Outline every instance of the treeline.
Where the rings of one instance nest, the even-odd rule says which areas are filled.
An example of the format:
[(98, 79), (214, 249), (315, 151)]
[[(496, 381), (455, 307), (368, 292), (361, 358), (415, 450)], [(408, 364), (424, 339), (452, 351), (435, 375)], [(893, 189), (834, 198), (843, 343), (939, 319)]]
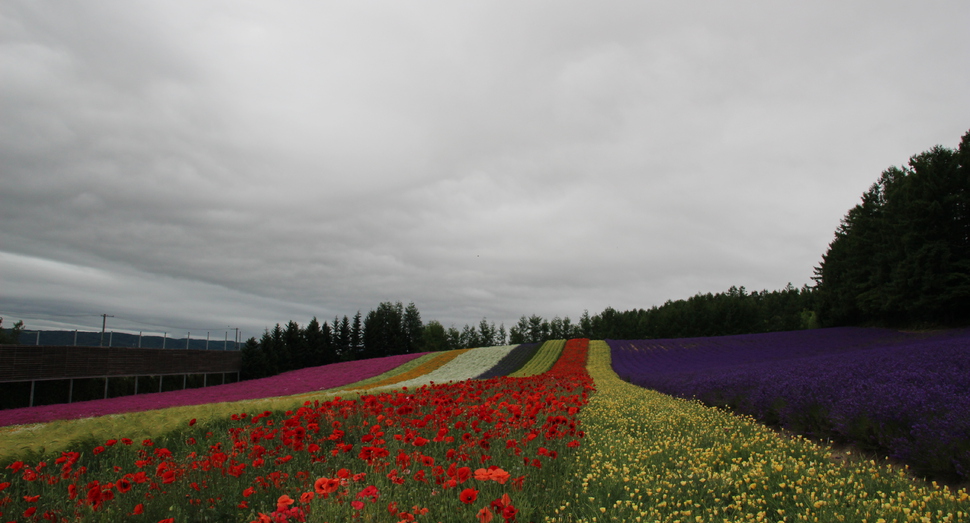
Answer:
[(814, 290), (806, 286), (801, 289), (794, 288), (790, 283), (785, 289), (778, 291), (747, 292), (744, 287), (731, 287), (727, 292), (698, 294), (685, 300), (668, 301), (662, 305), (644, 309), (618, 311), (610, 307), (592, 317), (586, 310), (576, 324), (568, 317), (556, 317), (549, 321), (539, 316), (522, 317), (510, 330), (510, 343), (525, 343), (540, 342), (551, 339), (585, 338), (598, 339), (635, 339), (713, 336), (793, 330), (819, 327), (814, 309)]
[(758, 333), (815, 328), (819, 326), (818, 319), (814, 311), (815, 296), (813, 290), (805, 285), (801, 290), (789, 284), (785, 289), (778, 291), (747, 292), (744, 287), (731, 287), (727, 292), (698, 294), (685, 300), (668, 301), (661, 306), (619, 312), (609, 307), (589, 320), (589, 329), (584, 331), (584, 336), (596, 339), (634, 339), (700, 337)]
[(887, 169), (862, 197), (862, 202), (851, 209), (843, 219), (815, 275), (819, 297), (819, 311), (827, 325), (869, 324), (898, 327), (966, 325), (970, 317), (970, 164), (970, 131), (962, 137), (958, 150), (938, 146), (910, 158), (908, 167)]
[(432, 320), (426, 324), (422, 322), (419, 310), (413, 302), (404, 307), (402, 303), (383, 302), (363, 317), (359, 311), (351, 318), (345, 316), (321, 323), (315, 317), (302, 327), (294, 321), (266, 330), (260, 340), (251, 337), (242, 348), (242, 378), (249, 379), (270, 376), (286, 371), (340, 362), (412, 353), (508, 344), (508, 336), (503, 324), (499, 327), (483, 318), (477, 327), (466, 325), (460, 330), (454, 327), (446, 328), (439, 322)]

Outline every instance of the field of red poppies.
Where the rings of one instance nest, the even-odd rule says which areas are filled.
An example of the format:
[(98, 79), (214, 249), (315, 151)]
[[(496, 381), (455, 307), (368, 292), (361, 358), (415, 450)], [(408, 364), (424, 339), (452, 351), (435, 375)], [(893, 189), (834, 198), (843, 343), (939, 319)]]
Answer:
[[(0, 433), (0, 499), (0, 522), (132, 521), (150, 523), (215, 522), (467, 522), (471, 523), (624, 521), (678, 523), (758, 521), (970, 522), (970, 495), (966, 488), (943, 486), (915, 479), (907, 470), (870, 458), (859, 459), (798, 437), (780, 435), (755, 420), (626, 383), (614, 372), (610, 347), (603, 341), (562, 340), (543, 343), (521, 367), (497, 377), (430, 383), (414, 376), (481, 375), (466, 367), (478, 357), (431, 353), (378, 374), (389, 362), (362, 362), (362, 381), (341, 385), (342, 391), (267, 400), (173, 409), (5, 428)], [(136, 420), (149, 419), (147, 437), (134, 437)], [(42, 440), (57, 437), (67, 441), (51, 453)], [(334, 369), (311, 371), (326, 377)], [(40, 445), (20, 445), (32, 437)], [(292, 407), (254, 408), (262, 404)]]
[(572, 340), (551, 371), (528, 378), (502, 377), (429, 386), (346, 399), (339, 397), (306, 403), (295, 411), (234, 414), (230, 419), (205, 425), (187, 419), (182, 430), (139, 442), (120, 437), (85, 443), (52, 459), (37, 462), (17, 461), (7, 465), (0, 484), (0, 516), (3, 520), (48, 521), (279, 521), (531, 521), (543, 517), (543, 493), (556, 487), (558, 458), (581, 446), (584, 435), (576, 418), (593, 388), (585, 367), (588, 340)]

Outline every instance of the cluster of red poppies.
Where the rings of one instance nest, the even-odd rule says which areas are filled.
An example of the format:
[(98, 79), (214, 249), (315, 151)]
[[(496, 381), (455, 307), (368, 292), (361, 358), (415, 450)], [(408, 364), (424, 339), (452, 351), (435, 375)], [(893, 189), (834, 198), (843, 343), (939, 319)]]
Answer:
[[(576, 417), (593, 388), (585, 368), (588, 340), (571, 340), (550, 372), (528, 378), (498, 378), (432, 385), (348, 399), (338, 398), (310, 403), (287, 413), (236, 414), (221, 427), (196, 425), (193, 419), (182, 433), (137, 444), (128, 439), (110, 440), (93, 448), (89, 455), (68, 451), (56, 460), (59, 470), (49, 471), (43, 461), (32, 467), (20, 461), (8, 466), (0, 483), (0, 517), (61, 521), (83, 520), (86, 514), (109, 510), (148, 522), (202, 513), (267, 522), (319, 520), (372, 519), (385, 510), (394, 520), (408, 523), (433, 510), (435, 520), (515, 521), (525, 504), (531, 508), (542, 495), (542, 467), (578, 445), (584, 435)], [(476, 505), (483, 496), (488, 504)]]

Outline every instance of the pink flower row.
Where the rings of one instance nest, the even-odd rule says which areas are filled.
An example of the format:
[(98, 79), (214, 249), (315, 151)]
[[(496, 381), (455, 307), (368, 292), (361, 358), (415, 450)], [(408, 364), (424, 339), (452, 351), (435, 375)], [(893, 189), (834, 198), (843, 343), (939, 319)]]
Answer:
[(384, 373), (418, 357), (423, 354), (407, 354), (401, 355), (340, 363), (291, 371), (276, 376), (230, 384), (193, 389), (119, 397), (100, 400), (5, 410), (0, 411), (0, 426), (16, 425), (47, 422), (55, 420), (84, 418), (103, 415), (142, 411), (172, 407), (237, 401), (298, 394), (339, 387)]

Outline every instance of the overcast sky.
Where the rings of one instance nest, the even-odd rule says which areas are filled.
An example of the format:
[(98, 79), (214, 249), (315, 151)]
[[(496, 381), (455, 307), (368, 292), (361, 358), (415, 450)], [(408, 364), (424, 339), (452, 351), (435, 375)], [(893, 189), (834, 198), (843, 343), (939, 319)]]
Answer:
[(231, 326), (257, 337), (272, 324), (366, 313), (383, 301), (415, 302), (425, 319), (458, 326), (485, 318), (509, 326), (521, 315), (578, 317), (585, 310), (645, 308), (735, 285), (758, 291), (808, 283), (840, 220), (884, 170), (938, 144), (953, 148), (970, 127), (970, 1), (783, 2), (490, 1), (388, 2), (4, 0), (0, 15), (0, 309), (5, 326), (22, 318), (29, 328), (100, 328), (104, 312), (110, 329), (136, 331), (216, 331)]

